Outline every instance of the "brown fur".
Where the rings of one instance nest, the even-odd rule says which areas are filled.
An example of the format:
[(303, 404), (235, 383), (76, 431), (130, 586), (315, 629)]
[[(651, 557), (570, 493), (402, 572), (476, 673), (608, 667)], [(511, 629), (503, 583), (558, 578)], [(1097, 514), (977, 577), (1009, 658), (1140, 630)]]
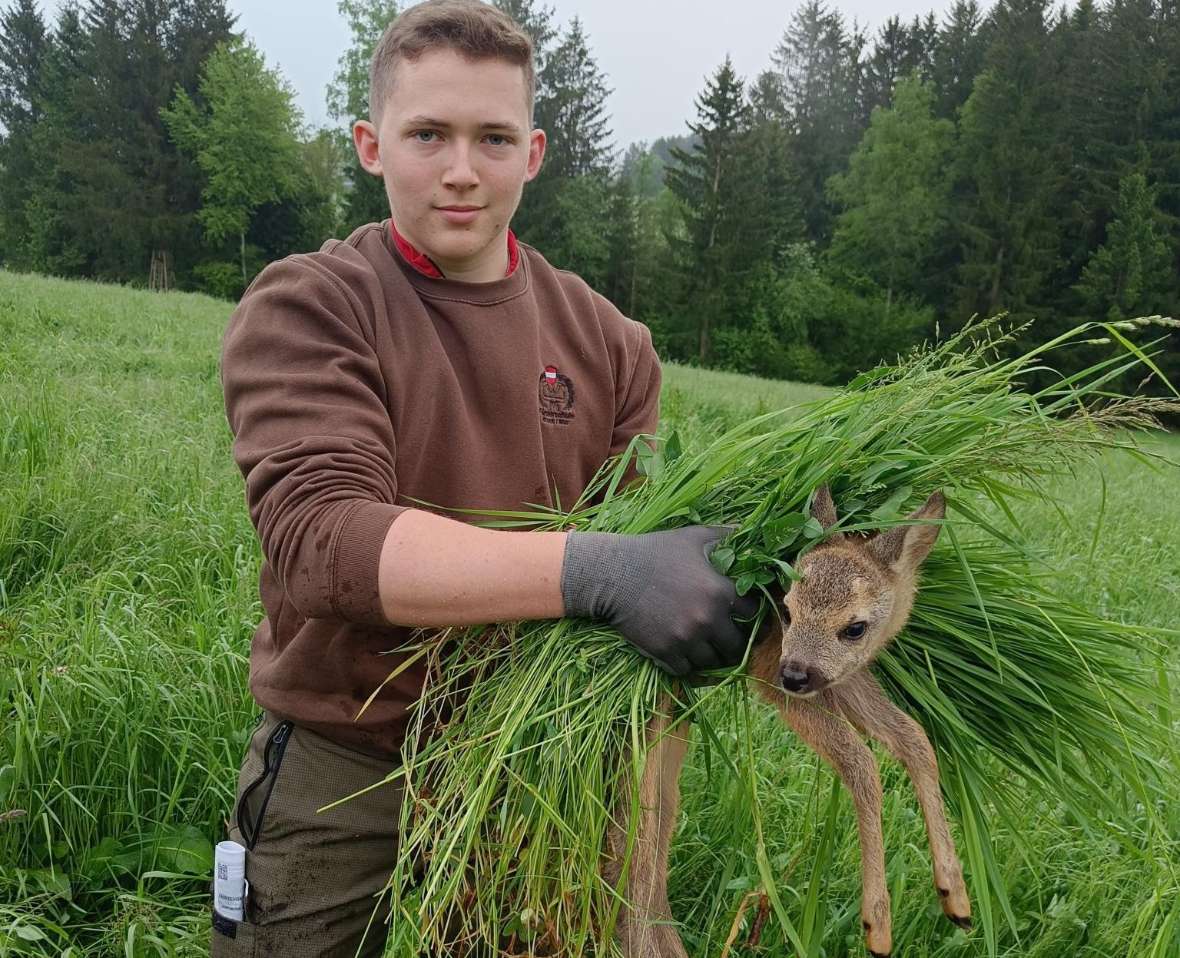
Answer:
[[(944, 913), (959, 926), (970, 927), (970, 903), (943, 806), (935, 754), (921, 726), (890, 702), (867, 667), (903, 627), (912, 609), (919, 568), (935, 542), (945, 510), (944, 498), (937, 492), (909, 518), (911, 522), (866, 539), (833, 531), (838, 516), (825, 486), (816, 493), (811, 511), (830, 535), (797, 564), (802, 577), (778, 602), (779, 617), (771, 617), (757, 638), (749, 662), (750, 681), (758, 693), (775, 705), (791, 728), (835, 770), (851, 794), (856, 810), (862, 857), (862, 917), (868, 950), (876, 956), (891, 953), (891, 910), (886, 881), (881, 819), (882, 793), (876, 762), (862, 735), (877, 739), (907, 769), (923, 812), (933, 861), (934, 881)], [(640, 786), (640, 814), (626, 892), (629, 906), (620, 912), (618, 933), (627, 958), (686, 958), (665, 895), (668, 853), (679, 805), (678, 777), (687, 748), (687, 722), (671, 727), (671, 699), (665, 699), (647, 729), (648, 752)], [(627, 832), (620, 827), (608, 837), (607, 875), (617, 881)], [(782, 669), (807, 674), (812, 685), (800, 694), (787, 694), (782, 687)], [(867, 622), (864, 637), (854, 640), (840, 634), (852, 622)], [(628, 821), (629, 806), (616, 820)]]

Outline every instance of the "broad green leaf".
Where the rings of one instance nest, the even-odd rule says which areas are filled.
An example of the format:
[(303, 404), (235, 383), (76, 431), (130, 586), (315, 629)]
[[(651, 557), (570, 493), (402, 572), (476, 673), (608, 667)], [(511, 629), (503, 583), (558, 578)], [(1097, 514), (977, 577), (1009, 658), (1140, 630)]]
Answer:
[(725, 546), (719, 546), (710, 553), (710, 559), (715, 569), (722, 574), (727, 574), (734, 562), (735, 556), (735, 552), (731, 547)]

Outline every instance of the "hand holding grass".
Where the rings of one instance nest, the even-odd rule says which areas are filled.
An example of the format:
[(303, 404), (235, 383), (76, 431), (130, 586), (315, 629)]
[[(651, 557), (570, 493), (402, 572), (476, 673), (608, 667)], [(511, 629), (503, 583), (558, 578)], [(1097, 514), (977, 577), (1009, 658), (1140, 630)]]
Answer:
[(731, 615), (747, 618), (757, 610), (757, 596), (738, 596), (733, 581), (714, 570), (707, 556), (732, 529), (722, 526), (691, 526), (681, 529), (637, 535), (572, 531), (567, 538), (561, 581), (566, 615), (606, 620), (647, 657), (669, 673), (683, 677), (695, 672), (734, 667), (743, 660), (748, 638), (735, 624)]

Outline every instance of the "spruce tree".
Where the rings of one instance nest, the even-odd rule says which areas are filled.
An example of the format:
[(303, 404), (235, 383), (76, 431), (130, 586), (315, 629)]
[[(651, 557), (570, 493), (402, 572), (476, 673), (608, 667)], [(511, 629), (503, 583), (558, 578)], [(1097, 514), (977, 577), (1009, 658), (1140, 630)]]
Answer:
[[(1167, 222), (1173, 246), (1180, 246), (1180, 5), (1174, 0), (1114, 0), (1103, 12), (1104, 26), (1095, 65), (1096, 81), (1105, 87), (1100, 103), (1106, 105), (1102, 157), (1093, 185), (1106, 201), (1100, 205), (1102, 220), (1108, 219), (1116, 203), (1121, 179), (1131, 172), (1142, 169), (1158, 191), (1158, 205)], [(1140, 161), (1145, 152), (1146, 166)]]
[(605, 102), (612, 92), (589, 47), (580, 19), (574, 16), (560, 43), (551, 54), (547, 76), (550, 89), (538, 113), (538, 123), (549, 135), (545, 162), (549, 174), (561, 178), (571, 178), (586, 175), (605, 176), (613, 164), (614, 154)]
[(48, 44), (46, 26), (34, 0), (16, 0), (11, 5), (0, 11), (0, 121), (7, 140), (14, 132), (26, 132), (41, 117), (42, 67)]
[[(544, 96), (538, 95), (535, 110), (535, 123), (548, 134), (545, 158), (539, 175), (525, 186), (513, 229), (524, 239), (542, 249), (555, 264), (579, 273), (596, 287), (605, 282), (608, 253), (601, 228), (610, 213), (609, 179), (615, 156), (604, 103), (611, 92), (591, 50), (580, 20), (576, 16), (544, 59)], [(591, 235), (582, 235), (584, 227)]]
[(751, 113), (751, 121), (756, 124), (766, 122), (775, 122), (785, 129), (789, 122), (789, 117), (782, 77), (775, 70), (763, 70), (749, 87), (748, 96)]
[(1118, 175), (1114, 161), (1112, 136), (1122, 121), (1116, 114), (1127, 106), (1113, 101), (1106, 86), (1107, 78), (1099, 65), (1104, 46), (1102, 22), (1094, 0), (1079, 0), (1078, 4), (1059, 25), (1056, 31), (1062, 65), (1061, 146), (1066, 154), (1064, 164), (1065, 177), (1060, 214), (1063, 223), (1061, 256), (1064, 286), (1077, 281), (1083, 266), (1101, 240), (1104, 226), (1114, 206)]
[[(83, 138), (62, 161), (68, 173), (76, 177), (86, 204), (73, 226), (90, 254), (90, 275), (111, 281), (147, 280), (153, 250), (159, 238), (153, 235), (152, 218), (161, 198), (160, 185), (151, 168), (163, 133), (153, 111), (168, 100), (152, 98), (153, 80), (161, 75), (160, 57), (153, 57), (146, 31), (137, 33), (137, 0), (92, 0), (82, 13), (86, 39), (82, 52), (83, 82), (76, 89), (75, 109), (83, 126)], [(152, 122), (140, 122), (146, 115)]]
[(512, 17), (532, 39), (535, 76), (534, 112), (532, 119), (534, 127), (544, 129), (549, 139), (541, 171), (536, 178), (525, 185), (513, 222), (513, 229), (517, 235), (542, 249), (546, 248), (547, 231), (552, 232), (558, 191), (549, 169), (553, 146), (549, 120), (557, 110), (548, 103), (553, 96), (554, 81), (551, 61), (558, 32), (553, 23), (554, 8), (529, 0), (493, 0), (494, 5)]
[(820, 0), (808, 0), (796, 12), (771, 58), (781, 77), (784, 101), (788, 114), (803, 209), (810, 239), (825, 243), (830, 233), (832, 212), (825, 195), (825, 183), (831, 175), (843, 169), (864, 128), (860, 108), (863, 79), (862, 51), (866, 40), (858, 30), (848, 31), (839, 12), (830, 11)]
[(34, 0), (18, 0), (0, 12), (0, 261), (10, 261), (19, 266), (24, 264), (20, 246), (28, 231), (27, 208), (38, 159), (33, 150), (32, 132), (42, 119), (46, 59), (50, 42), (44, 22)]
[[(226, 0), (164, 0), (167, 6), (167, 19), (166, 50), (179, 82), (187, 89), (196, 90), (204, 63), (219, 44), (241, 35), (233, 30), (238, 17), (227, 9)], [(168, 87), (168, 95), (170, 99), (172, 87)]]
[(635, 259), (638, 253), (638, 210), (640, 201), (632, 176), (622, 170), (611, 180), (609, 188), (609, 210), (606, 230), (608, 251), (607, 256), (605, 282), (600, 291), (627, 315), (633, 315), (634, 309), (636, 269)]
[(659, 267), (667, 261), (667, 244), (660, 216), (668, 209), (671, 193), (663, 184), (664, 164), (654, 150), (641, 142), (630, 147), (611, 188), (611, 205), (607, 229), (609, 241), (608, 278), (604, 292), (625, 314), (633, 318), (649, 317), (666, 303), (671, 293), (668, 287), (669, 272)]
[(494, 0), (494, 5), (509, 15), (532, 39), (534, 50), (534, 65), (537, 76), (537, 87), (536, 94), (538, 101), (548, 95), (548, 78), (547, 69), (553, 43), (557, 39), (558, 31), (553, 25), (554, 10), (551, 6), (539, 5), (533, 0)]
[(62, 7), (45, 62), (44, 112), (29, 141), (37, 157), (36, 171), (29, 179), (28, 228), (22, 243), (24, 263), (40, 270), (144, 284), (156, 256), (177, 274), (199, 254), (199, 238), (195, 217), (198, 200), (198, 173), (168, 139), (159, 114), (177, 84), (196, 91), (198, 56), (220, 35), (227, 35), (233, 21), (221, 0), (93, 0), (83, 8)]
[(657, 160), (646, 141), (639, 141), (629, 145), (625, 150), (619, 166), (618, 176), (627, 180), (630, 194), (654, 195), (662, 185), (662, 173), (657, 177), (653, 173)]
[(681, 202), (686, 238), (672, 240), (680, 255), (684, 281), (684, 305), (695, 319), (695, 357), (704, 364), (711, 358), (713, 328), (730, 314), (726, 306), (727, 268), (732, 262), (732, 244), (736, 233), (741, 229), (737, 188), (738, 146), (747, 126), (748, 105), (745, 101), (743, 82), (736, 74), (729, 56), (707, 81), (704, 91), (696, 99), (697, 121), (688, 125), (699, 141), (690, 153), (674, 147), (672, 154), (675, 164), (666, 170), (666, 185)]
[(1056, 207), (1065, 181), (1060, 136), (1060, 87), (1055, 81), (1059, 72), (1046, 18), (1047, 0), (1001, 0), (992, 13), (993, 29), (984, 72), (976, 78), (971, 96), (963, 108), (955, 163), (956, 191), (953, 218), (962, 257), (957, 276), (955, 316), (960, 319), (1007, 310), (1019, 317), (1039, 316), (1047, 319), (1052, 309), (1047, 287), (1058, 266), (1061, 227)]
[(982, 71), (988, 43), (989, 28), (985, 21), (977, 0), (955, 0), (939, 32), (933, 53), (932, 76), (936, 93), (936, 112), (941, 117), (954, 118), (970, 95), (976, 76)]
[(742, 224), (735, 237), (735, 253), (731, 270), (740, 275), (762, 260), (775, 261), (781, 258), (788, 246), (805, 238), (806, 230), (800, 198), (800, 178), (792, 148), (779, 75), (772, 71), (763, 71), (748, 91), (746, 126), (737, 147), (737, 187), (735, 191), (735, 216)]
[(1105, 242), (1097, 249), (1084, 269), (1081, 281), (1075, 287), (1089, 313), (1096, 318), (1119, 320), (1175, 308), (1178, 301), (1175, 278), (1171, 269), (1175, 254), (1169, 247), (1156, 203), (1156, 193), (1142, 173), (1132, 173), (1122, 179), (1114, 218), (1108, 227)]
[[(29, 232), (36, 268), (114, 280), (127, 280), (135, 266), (146, 279), (150, 246), (143, 234), (143, 183), (134, 174), (134, 164), (141, 156), (131, 56), (131, 0), (91, 0), (74, 18), (70, 10), (67, 23), (72, 35), (52, 56), (54, 77), (37, 146), (44, 169), (36, 178), (34, 207), (51, 222)], [(58, 246), (64, 241), (73, 250), (68, 256)]]
[(87, 137), (92, 134), (93, 124), (83, 107), (85, 90), (93, 81), (86, 75), (84, 59), (87, 39), (78, 8), (70, 3), (60, 9), (45, 60), (44, 105), (41, 121), (32, 129), (30, 148), (36, 159), (26, 207), (27, 230), (18, 250), (19, 261), (23, 267), (48, 274), (93, 276), (92, 249), (78, 229), (80, 220), (89, 214), (91, 197), (86, 193), (85, 182), (75, 172), (79, 157), (84, 157)]
[(932, 71), (931, 63), (936, 29), (932, 19), (923, 20), (916, 17), (909, 23), (903, 23), (899, 17), (891, 16), (880, 29), (874, 42), (872, 52), (865, 62), (861, 107), (862, 122), (867, 123), (874, 107), (887, 107), (892, 103), (895, 86), (905, 77), (915, 72), (924, 80), (929, 79)]

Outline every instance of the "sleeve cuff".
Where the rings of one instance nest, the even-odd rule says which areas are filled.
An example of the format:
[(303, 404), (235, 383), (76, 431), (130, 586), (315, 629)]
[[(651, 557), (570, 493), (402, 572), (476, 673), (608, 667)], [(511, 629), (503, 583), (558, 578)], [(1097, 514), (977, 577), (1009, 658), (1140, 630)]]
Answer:
[(331, 602), (340, 618), (370, 625), (388, 627), (392, 625), (384, 614), (380, 600), (378, 574), (381, 552), (390, 527), (396, 518), (410, 507), (374, 501), (364, 501), (350, 512), (341, 525), (335, 551), (331, 595)]

